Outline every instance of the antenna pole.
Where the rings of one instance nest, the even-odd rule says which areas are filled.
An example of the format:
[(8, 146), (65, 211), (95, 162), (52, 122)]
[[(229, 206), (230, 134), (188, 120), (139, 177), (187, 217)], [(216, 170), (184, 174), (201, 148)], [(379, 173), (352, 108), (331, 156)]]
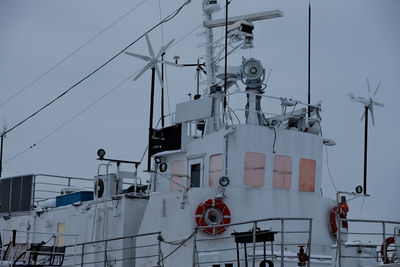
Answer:
[(152, 70), (151, 90), (150, 109), (149, 127), (148, 146), (148, 156), (147, 167), (147, 171), (151, 171), (151, 151), (152, 141), (153, 123), (153, 119), (154, 99), (154, 92), (155, 72), (155, 68), (153, 65)]
[(311, 115), (311, 110), (310, 106), (311, 102), (310, 83), (310, 65), (311, 47), (311, 4), (309, 1), (309, 14), (308, 33), (308, 106), (308, 117), (312, 116)]
[(0, 178), (2, 175), (2, 165), (3, 151), (3, 147), (4, 133), (1, 135), (1, 139), (0, 152)]
[(161, 73), (161, 81), (162, 85), (161, 90), (161, 124), (163, 129), (165, 125), (164, 112), (164, 61), (165, 51), (161, 56), (162, 61), (161, 68), (162, 68)]
[(224, 113), (226, 108), (227, 102), (226, 102), (227, 84), (227, 49), (228, 29), (228, 10), (229, 0), (226, 0), (225, 17), (225, 58), (224, 77), (224, 103), (223, 101)]
[(196, 71), (197, 81), (197, 88), (196, 92), (198, 96), (199, 95), (200, 81), (199, 82), (200, 76), (200, 61), (201, 60), (197, 59), (197, 67)]
[(369, 107), (367, 106), (365, 106), (365, 132), (364, 149), (364, 183), (363, 190), (364, 195), (368, 194), (367, 193), (366, 189), (367, 183), (367, 156), (368, 132), (368, 113)]

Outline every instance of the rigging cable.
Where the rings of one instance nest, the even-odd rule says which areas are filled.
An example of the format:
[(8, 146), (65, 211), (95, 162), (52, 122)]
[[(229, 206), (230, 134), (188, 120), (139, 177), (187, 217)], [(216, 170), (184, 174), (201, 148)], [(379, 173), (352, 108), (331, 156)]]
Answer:
[(327, 168), (330, 179), (334, 188), (337, 194), (338, 191), (333, 179), (333, 177), (332, 177), (329, 165), (328, 150), (326, 144), (325, 146), (326, 156), (327, 164)]
[[(161, 54), (161, 61), (162, 66), (161, 73), (161, 80), (162, 78), (161, 85), (161, 113), (162, 127), (164, 127), (165, 120), (164, 115), (164, 91), (166, 91), (169, 89), (165, 87), (166, 83), (166, 82), (163, 81), (166, 80), (167, 76), (166, 69), (167, 66), (164, 65), (164, 61), (165, 53), (167, 52), (163, 51), (165, 52)], [(164, 34), (163, 25), (161, 25), (160, 28), (162, 43), (163, 48), (165, 43), (164, 37)], [(162, 19), (161, 0), (158, 0), (160, 22)], [(169, 95), (167, 91), (167, 97), (169, 98)], [(168, 109), (169, 114), (170, 113), (170, 109)], [(165, 75), (165, 79), (164, 77)], [(168, 100), (169, 103), (169, 99)]]
[(132, 12), (139, 7), (145, 2), (148, 0), (143, 0), (138, 4), (133, 7), (122, 15), (109, 25), (80, 46), (71, 53), (62, 59), (45, 72), (40, 75), (33, 80), (6, 100), (0, 104), (0, 108), (30, 87), (34, 84), (53, 70), (70, 58), (74, 55), (80, 50), (85, 47), (100, 36), (101, 35)]
[(65, 91), (49, 102), (27, 117), (6, 131), (1, 135), (4, 135), (13, 130), (27, 121), (35, 116), (40, 112), (45, 109), (52, 104), (65, 95), (80, 84), (96, 73), (101, 69), (107, 65), (133, 45), (146, 35), (146, 34), (151, 32), (160, 25), (171, 20), (187, 5), (192, 1), (188, 0), (169, 15), (163, 19), (163, 20), (156, 24), (140, 36), (135, 40), (129, 44), (119, 52), (113, 56), (90, 73), (70, 87)]
[[(11, 157), (3, 163), (7, 163), (11, 161), (37, 146), (40, 143), (51, 136), (71, 122), (99, 102), (104, 98), (119, 88), (125, 83), (137, 74), (140, 71), (138, 71), (133, 74), (132, 74), (117, 85), (109, 91), (107, 92), (99, 98), (87, 106), (82, 110), (69, 119), (49, 133), (30, 146)], [(188, 33), (186, 34), (176, 42), (175, 42), (173, 46), (182, 41), (193, 32), (203, 24), (200, 24), (197, 26)], [(147, 151), (148, 147), (146, 147), (143, 154), (142, 158), (140, 161), (141, 163)], [(168, 100), (168, 108), (170, 109), (170, 104)], [(168, 81), (166, 81), (166, 85), (168, 86)], [(167, 101), (169, 98), (167, 95)], [(168, 95), (168, 91), (167, 89), (167, 93)], [(166, 77), (167, 79), (167, 74)]]
[(45, 136), (40, 139), (32, 145), (23, 150), (5, 161), (4, 163), (7, 163), (18, 157), (39, 144), (51, 136), (64, 127), (76, 118), (83, 114), (85, 112), (104, 98), (119, 88), (138, 73), (140, 71), (137, 71), (129, 76), (103, 95), (87, 106), (85, 108), (57, 127), (52, 131)]

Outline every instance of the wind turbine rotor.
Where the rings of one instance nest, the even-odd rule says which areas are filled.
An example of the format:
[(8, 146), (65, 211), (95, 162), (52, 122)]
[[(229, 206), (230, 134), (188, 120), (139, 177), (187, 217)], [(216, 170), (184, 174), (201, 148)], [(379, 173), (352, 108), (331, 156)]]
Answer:
[(141, 59), (145, 61), (151, 61), (151, 58), (147, 56), (142, 55), (130, 52), (125, 52), (125, 54)]
[(153, 64), (154, 63), (150, 62), (146, 65), (145, 66), (134, 78), (133, 81), (135, 81), (149, 69), (150, 69), (150, 66), (151, 68)]
[(153, 59), (155, 58), (154, 55), (154, 51), (151, 44), (150, 40), (147, 33), (146, 32), (145, 36), (148, 48), (148, 50), (150, 55)]
[(381, 85), (381, 82), (379, 82), (377, 86), (377, 87), (374, 92), (373, 96), (374, 98), (377, 93)]
[(167, 45), (161, 47), (158, 53), (155, 55), (153, 48), (151, 44), (150, 39), (147, 33), (146, 32), (145, 36), (147, 44), (148, 50), (150, 56), (147, 56), (134, 53), (130, 52), (125, 52), (125, 54), (135, 57), (148, 62), (143, 68), (133, 79), (133, 81), (135, 81), (141, 76), (149, 69), (153, 67), (155, 68), (157, 76), (161, 86), (163, 86), (163, 83), (160, 70), (157, 63), (161, 63), (169, 65), (178, 67), (182, 67), (182, 65), (176, 64), (172, 62), (161, 60), (159, 59), (161, 55), (165, 53), (167, 49), (171, 47), (171, 46), (175, 40), (176, 39), (173, 39), (167, 43)]
[(371, 96), (370, 83), (368, 77), (367, 79), (368, 93), (369, 97), (367, 98), (358, 96), (354, 96), (354, 94), (350, 93), (348, 94), (352, 102), (358, 102), (364, 104), (365, 108), (366, 108), (364, 113), (362, 115), (360, 120), (362, 121), (365, 117), (366, 115), (365, 113), (369, 111), (371, 114), (372, 125), (374, 126), (375, 125), (374, 112), (374, 106), (379, 106), (383, 108), (384, 104), (374, 101), (373, 98), (376, 95), (380, 88), (381, 84), (381, 82), (379, 82), (373, 93), (372, 98)]

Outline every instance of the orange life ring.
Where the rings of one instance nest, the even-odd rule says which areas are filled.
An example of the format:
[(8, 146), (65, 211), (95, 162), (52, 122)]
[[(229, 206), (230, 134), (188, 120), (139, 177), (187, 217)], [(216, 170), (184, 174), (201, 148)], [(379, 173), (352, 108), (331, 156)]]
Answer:
[(231, 221), (231, 214), (229, 209), (226, 204), (222, 201), (214, 198), (210, 198), (201, 203), (196, 209), (195, 218), (197, 225), (201, 227), (210, 226), (210, 227), (200, 229), (208, 234), (213, 235), (217, 235), (223, 233), (227, 228), (227, 226), (215, 226), (220, 225), (229, 224)]
[(383, 243), (382, 242), (380, 253), (381, 251), (381, 257), (384, 264), (388, 264), (392, 262), (391, 261), (388, 257), (388, 249), (389, 245), (394, 244), (395, 242), (394, 237), (387, 237)]
[[(332, 208), (330, 212), (330, 220), (331, 232), (336, 239), (337, 235), (338, 228), (337, 223), (337, 216), (338, 214), (340, 218), (345, 219), (347, 218), (347, 213), (349, 209), (347, 205), (347, 203), (343, 202), (345, 203), (340, 203), (339, 205)], [(348, 223), (347, 221), (343, 221), (342, 223), (342, 227), (346, 229), (348, 229)]]

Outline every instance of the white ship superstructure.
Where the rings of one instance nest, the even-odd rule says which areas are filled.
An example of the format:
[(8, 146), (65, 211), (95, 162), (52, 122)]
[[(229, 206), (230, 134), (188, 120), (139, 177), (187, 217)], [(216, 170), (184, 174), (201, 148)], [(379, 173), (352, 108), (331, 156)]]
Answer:
[[(100, 163), (94, 180), (62, 176), (54, 177), (38, 174), (0, 179), (0, 194), (1, 266), (198, 266), (219, 267), (248, 266), (376, 266), (384, 263), (395, 265), (400, 248), (400, 222), (349, 220), (345, 217), (348, 211), (347, 199), (359, 196), (362, 192), (353, 193), (339, 192), (336, 201), (322, 196), (322, 152), (325, 145), (334, 145), (334, 141), (324, 138), (321, 131), (321, 104), (313, 105), (296, 100), (270, 96), (266, 94), (268, 74), (258, 58), (245, 58), (235, 66), (223, 66), (224, 56), (215, 55), (215, 47), (224, 40), (215, 40), (212, 29), (226, 26), (226, 20), (213, 20), (213, 13), (221, 8), (215, 0), (203, 0), (203, 7), (206, 48), (204, 67), (207, 74), (207, 83), (203, 94), (198, 94), (189, 101), (178, 104), (170, 126), (162, 128), (150, 127), (148, 154), (150, 161), (145, 178), (139, 178), (137, 171), (139, 162), (107, 158), (104, 150), (98, 150)], [(242, 48), (250, 49), (252, 45), (254, 21), (283, 17), (280, 9), (228, 18), (227, 39), (236, 44), (227, 51), (226, 56)], [(272, 114), (263, 108), (266, 102), (282, 106), (281, 114)], [(370, 235), (357, 230), (360, 224), (376, 226), (376, 231)], [(154, 54), (143, 59), (151, 61), (147, 68), (153, 67), (153, 86), (157, 60)], [(244, 105), (238, 107), (234, 99), (239, 99)], [(134, 171), (127, 172), (125, 166), (133, 166)], [(53, 192), (58, 196), (49, 198)], [(365, 236), (374, 242), (368, 243)]]

